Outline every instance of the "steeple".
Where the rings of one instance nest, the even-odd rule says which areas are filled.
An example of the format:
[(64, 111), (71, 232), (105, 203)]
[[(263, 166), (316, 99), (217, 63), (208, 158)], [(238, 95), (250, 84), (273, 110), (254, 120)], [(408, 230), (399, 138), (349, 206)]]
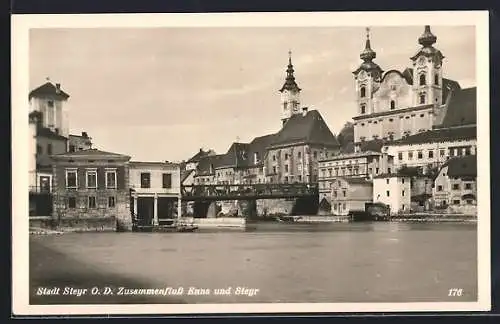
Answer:
[(365, 47), (363, 51), (361, 52), (360, 57), (363, 61), (359, 68), (354, 71), (353, 74), (358, 75), (360, 71), (364, 71), (372, 74), (372, 76), (376, 81), (380, 78), (383, 72), (379, 65), (378, 65), (372, 61), (376, 58), (376, 53), (371, 47), (370, 33), (370, 29), (368, 26), (366, 29), (366, 36)]
[(295, 91), (298, 92), (302, 90), (298, 87), (298, 86), (295, 80), (294, 74), (294, 70), (291, 57), (292, 53), (290, 49), (288, 53), (289, 55), (288, 65), (286, 71), (287, 75), (285, 81), (285, 82), (282, 87), (279, 91), (282, 92), (285, 90)]
[(431, 46), (436, 43), (437, 39), (437, 37), (431, 33), (430, 25), (425, 25), (424, 33), (420, 36), (418, 40), (419, 44), (420, 44), (425, 47), (430, 46)]
[(368, 26), (366, 29), (366, 39), (365, 48), (361, 54), (360, 53), (360, 58), (365, 62), (370, 62), (374, 59), (376, 58), (376, 52), (371, 49), (370, 37), (369, 32), (370, 32), (370, 28)]

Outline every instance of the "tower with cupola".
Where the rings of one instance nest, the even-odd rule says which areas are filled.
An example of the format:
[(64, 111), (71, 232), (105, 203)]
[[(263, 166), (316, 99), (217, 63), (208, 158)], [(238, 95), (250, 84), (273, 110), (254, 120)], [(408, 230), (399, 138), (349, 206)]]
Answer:
[(410, 58), (413, 64), (413, 102), (414, 106), (434, 104), (437, 107), (442, 104), (442, 88), (443, 84), (442, 79), (442, 65), (444, 57), (440, 50), (436, 49), (433, 45), (437, 42), (437, 37), (432, 33), (429, 25), (426, 25), (423, 33), (418, 39), (418, 43), (422, 46), (415, 55)]
[(373, 94), (379, 87), (383, 71), (380, 66), (373, 61), (376, 57), (376, 52), (371, 48), (370, 35), (370, 29), (366, 27), (366, 35), (365, 48), (361, 53), (359, 58), (363, 61), (359, 67), (353, 72), (355, 78), (356, 84), (357, 110), (357, 115), (362, 115), (369, 114), (374, 112), (373, 98)]
[(300, 105), (300, 94), (301, 90), (297, 84), (295, 79), (294, 72), (294, 68), (292, 62), (291, 55), (291, 51), (289, 51), (289, 60), (286, 72), (286, 78), (284, 83), (281, 89), (279, 90), (281, 94), (282, 124), (283, 125), (287, 122), (290, 117), (296, 114), (301, 114)]

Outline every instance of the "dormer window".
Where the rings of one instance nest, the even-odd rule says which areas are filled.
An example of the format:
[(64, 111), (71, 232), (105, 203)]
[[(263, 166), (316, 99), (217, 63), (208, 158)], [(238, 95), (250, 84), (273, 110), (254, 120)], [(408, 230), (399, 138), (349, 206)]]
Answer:
[(366, 89), (363, 85), (363, 87), (361, 87), (360, 92), (360, 97), (362, 98), (366, 97)]
[(426, 79), (425, 74), (421, 74), (419, 78), (419, 85), (421, 86), (426, 85)]
[(392, 100), (390, 102), (390, 109), (393, 110), (395, 109), (395, 102), (396, 101)]

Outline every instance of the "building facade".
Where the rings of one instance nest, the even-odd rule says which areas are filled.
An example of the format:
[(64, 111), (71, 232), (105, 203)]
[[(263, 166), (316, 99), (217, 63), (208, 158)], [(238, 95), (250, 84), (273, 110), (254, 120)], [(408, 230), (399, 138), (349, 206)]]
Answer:
[(68, 140), (68, 152), (73, 152), (81, 150), (87, 150), (92, 148), (92, 139), (88, 136), (87, 132), (83, 132), (79, 135), (70, 134)]
[(411, 178), (406, 176), (402, 176), (395, 174), (387, 174), (385, 175), (380, 175), (373, 178), (373, 202), (377, 203), (381, 203), (389, 206), (392, 215), (400, 213), (409, 213), (411, 206)]
[(150, 225), (158, 225), (165, 221), (174, 219), (181, 216), (181, 174), (179, 164), (164, 162), (147, 162), (131, 161), (129, 164), (129, 172), (130, 186), (132, 194), (132, 208), (134, 215), (140, 222)]
[(331, 197), (331, 214), (341, 216), (349, 215), (350, 212), (365, 211), (365, 204), (371, 202), (373, 198), (373, 182), (364, 178), (334, 178), (331, 182), (331, 189), (330, 193)]
[(132, 221), (130, 206), (129, 177), (129, 156), (92, 149), (65, 153), (53, 156), (53, 183), (54, 187), (53, 208), (53, 220), (61, 227), (76, 227), (96, 230), (103, 229), (131, 229)]
[(454, 90), (459, 89), (459, 85), (455, 81), (443, 78), (443, 53), (434, 47), (438, 37), (433, 35), (429, 26), (425, 26), (424, 33), (417, 39), (421, 47), (415, 55), (411, 56), (411, 68), (407, 68), (402, 72), (395, 70), (390, 70), (385, 73), (379, 65), (375, 63), (376, 53), (372, 48), (368, 32), (364, 51), (359, 55), (363, 62), (358, 69), (353, 72), (355, 80), (356, 90), (357, 115), (353, 117), (354, 125), (355, 146), (358, 151), (362, 142), (376, 139), (395, 140), (429, 130), (441, 123), (446, 113), (448, 103)]
[(441, 168), (437, 176), (434, 181), (433, 193), (435, 206), (437, 209), (441, 209), (456, 213), (462, 213), (474, 215), (477, 213), (477, 157), (473, 155), (468, 156), (455, 157), (446, 162)]

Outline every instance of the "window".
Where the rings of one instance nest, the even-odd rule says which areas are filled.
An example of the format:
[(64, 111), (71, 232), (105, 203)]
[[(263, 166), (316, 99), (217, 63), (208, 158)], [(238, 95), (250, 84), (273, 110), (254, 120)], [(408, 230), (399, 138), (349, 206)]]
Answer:
[(390, 109), (393, 110), (395, 109), (395, 102), (396, 101), (392, 100), (390, 102)]
[(36, 147), (37, 151), (36, 149), (37, 154), (42, 154), (42, 149), (41, 145), (37, 145), (37, 149)]
[(439, 85), (439, 78), (438, 74), (435, 74), (434, 79), (434, 83), (435, 85)]
[(313, 154), (313, 158), (316, 159), (317, 157), (317, 151), (314, 151)]
[(386, 184), (389, 184), (389, 181), (391, 180), (387, 179), (386, 180)]
[(388, 189), (386, 192), (386, 196), (389, 197), (390, 196), (390, 192)]
[(338, 187), (341, 187), (341, 182), (339, 179), (338, 181), (337, 184), (338, 182)]
[(472, 199), (468, 199), (467, 201), (466, 199), (467, 204), (470, 204), (468, 205), (473, 204), (473, 200)]
[[(302, 180), (302, 176), (300, 175), (298, 175), (298, 181), (301, 182)], [(260, 182), (260, 179), (259, 180)]]
[(434, 154), (432, 153), (435, 153), (431, 150), (429, 150), (428, 153), (428, 158), (432, 159)]
[(455, 205), (459, 205), (460, 204), (460, 200), (453, 200), (453, 204)]
[(360, 89), (360, 97), (362, 98), (366, 97), (366, 89), (363, 85)]
[(86, 187), (89, 188), (93, 189), (97, 188), (97, 170), (95, 169), (91, 169), (93, 170), (87, 170), (86, 173)]
[(273, 166), (273, 174), (277, 174), (276, 173), (277, 169), (276, 171), (276, 166)]
[(109, 197), (108, 198), (108, 207), (110, 208), (114, 208), (115, 206), (115, 197), (111, 197), (113, 196)]
[(51, 108), (54, 107), (54, 102), (51, 100), (50, 99), (47, 103), (49, 108), (50, 106)]
[(421, 74), (419, 78), (419, 85), (421, 86), (426, 85), (426, 79), (425, 74)]
[(329, 167), (328, 172), (330, 177), (332, 177), (332, 169), (330, 168)]
[(439, 192), (443, 191), (443, 186), (442, 185), (438, 185), (437, 187), (437, 191)]
[(388, 168), (388, 172), (390, 175), (391, 171), (391, 168)]
[(404, 212), (405, 208), (405, 205), (403, 203), (402, 205), (402, 209)]
[(88, 208), (96, 208), (96, 197), (94, 196), (89, 196), (88, 199)]
[(343, 203), (343, 209), (346, 210), (346, 203)]
[(402, 196), (405, 196), (405, 192), (406, 191), (402, 190)]
[(466, 148), (465, 151), (465, 155), (471, 155), (471, 149), (470, 148)]
[(74, 170), (66, 170), (66, 188), (77, 188), (77, 171), (76, 169)]
[(346, 197), (346, 192), (347, 191), (343, 190), (343, 197)]
[(288, 161), (288, 157), (289, 157), (288, 153), (285, 153), (284, 157), (286, 161), (287, 159)]
[(52, 145), (50, 142), (47, 146), (47, 154), (50, 155), (52, 154)]
[(69, 145), (69, 152), (75, 152), (75, 146), (73, 145)]
[(301, 156), (301, 152), (298, 152), (297, 156), (300, 160)]
[(453, 190), (459, 190), (460, 189), (459, 184), (453, 184)]
[(337, 198), (337, 191), (334, 191), (334, 197)]
[(413, 152), (408, 152), (408, 159), (411, 160), (413, 159)]
[(403, 154), (404, 153), (400, 152), (398, 154), (398, 160), (403, 160)]
[(286, 175), (284, 178), (284, 182), (287, 183), (288, 183), (288, 178)]
[(272, 157), (273, 161), (276, 161), (276, 156), (274, 154)]
[(445, 155), (445, 150), (444, 149), (440, 149), (439, 153), (440, 155), (440, 157), (444, 157)]
[(106, 188), (111, 189), (113, 189), (117, 187), (116, 182), (116, 171), (114, 170), (106, 170)]
[(420, 98), (419, 101), (420, 104), (425, 104), (426, 100), (426, 98), (425, 94), (421, 94), (419, 98)]
[(337, 204), (334, 204), (333, 206), (334, 210), (337, 210)]
[[(361, 110), (361, 114), (365, 114), (366, 112), (366, 106), (367, 105), (363, 104), (359, 107), (361, 108), (360, 112)], [(362, 126), (364, 126), (363, 122), (361, 125)]]
[(150, 173), (141, 173), (140, 179), (141, 181), (141, 188), (150, 188)]
[(403, 184), (405, 183), (405, 179), (403, 177), (401, 180), (402, 185)]
[(69, 197), (68, 200), (68, 208), (76, 208), (76, 198), (74, 197)]
[(466, 183), (465, 186), (466, 191), (467, 190), (471, 190), (472, 188), (472, 184), (470, 183)]
[(375, 173), (378, 174), (379, 173), (379, 169), (378, 166), (375, 170)]
[(171, 188), (172, 186), (172, 175), (169, 173), (163, 173), (162, 178), (163, 189), (164, 188)]
[(418, 159), (422, 159), (423, 158), (423, 154), (422, 151), (418, 151), (417, 153), (417, 157)]

